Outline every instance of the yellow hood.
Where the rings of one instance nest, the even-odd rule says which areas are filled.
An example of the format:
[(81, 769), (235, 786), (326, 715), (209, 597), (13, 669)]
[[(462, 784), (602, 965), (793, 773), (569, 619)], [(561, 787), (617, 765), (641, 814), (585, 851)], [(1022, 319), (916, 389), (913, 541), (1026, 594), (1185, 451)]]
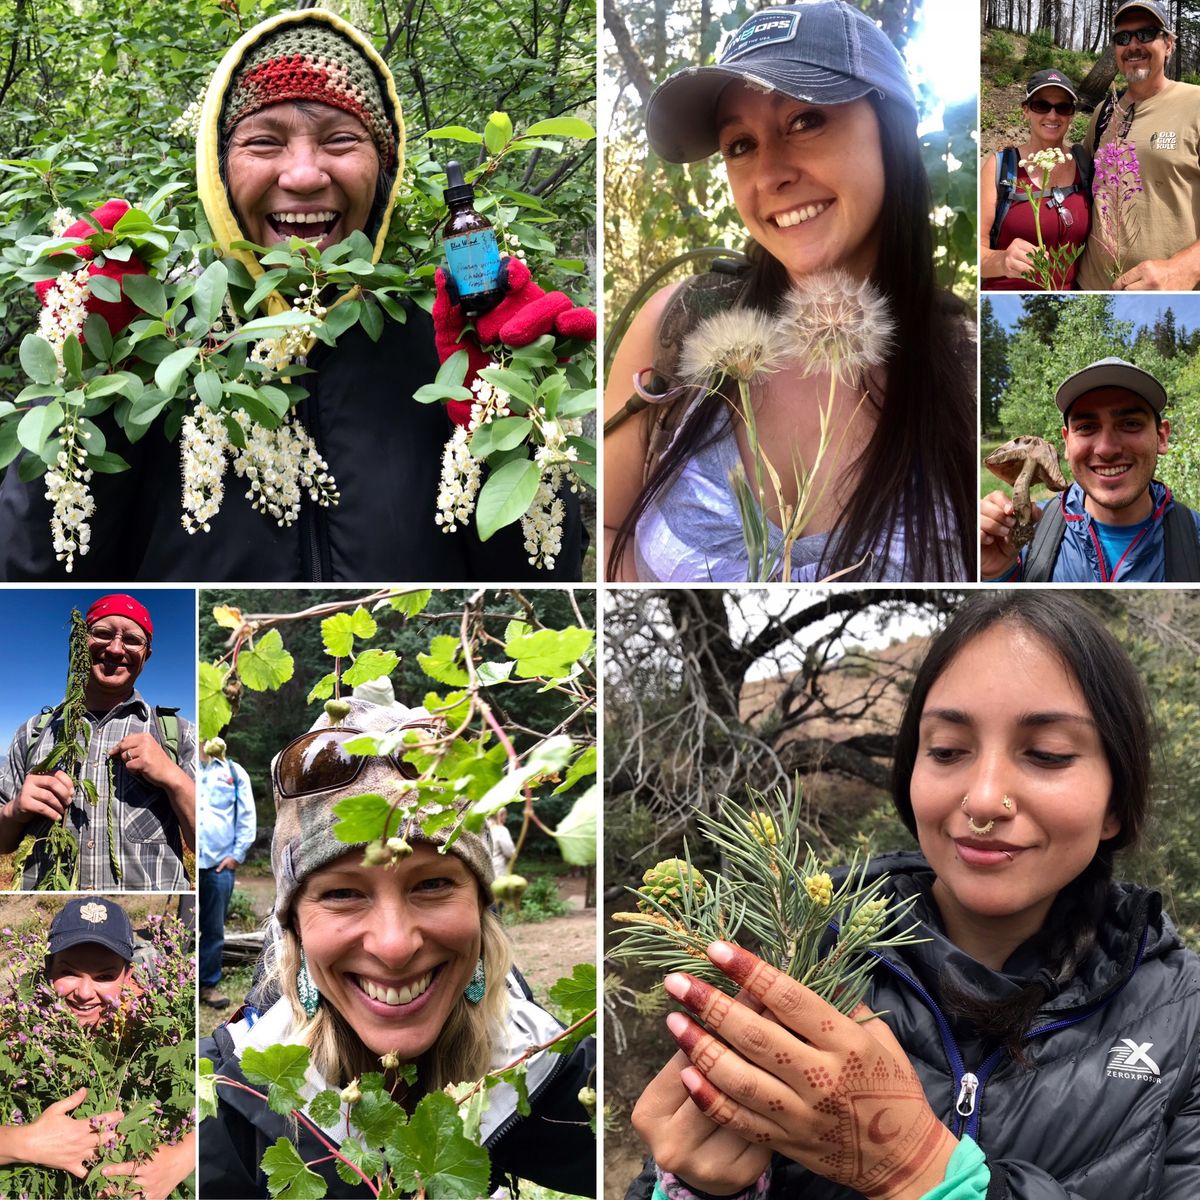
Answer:
[[(374, 242), (372, 261), (379, 261), (404, 167), (405, 134), (401, 108), (392, 76), (385, 62), (363, 34), (353, 26), (334, 14), (320, 9), (282, 13), (260, 23), (243, 35), (224, 56), (211, 79), (202, 106), (197, 144), (197, 175), (199, 196), (215, 239), (227, 254), (241, 261), (256, 280), (265, 270), (251, 251), (232, 248), (232, 242), (246, 239), (231, 205), (221, 173), (219, 157), (220, 119), (226, 92), (233, 77), (248, 51), (264, 37), (283, 26), (302, 23), (322, 22), (331, 26), (357, 45), (378, 72), (396, 129), (396, 168), (389, 195)], [(278, 293), (272, 293), (268, 300), (268, 311), (273, 313), (285, 310), (290, 306)]]

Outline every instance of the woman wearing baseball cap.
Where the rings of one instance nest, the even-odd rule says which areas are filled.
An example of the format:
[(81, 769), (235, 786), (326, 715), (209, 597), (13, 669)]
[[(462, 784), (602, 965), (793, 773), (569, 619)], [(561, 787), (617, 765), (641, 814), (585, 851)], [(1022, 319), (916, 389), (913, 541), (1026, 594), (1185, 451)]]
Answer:
[[(838, 451), (826, 456), (812, 482), (825, 490), (794, 552), (792, 580), (815, 580), (852, 567), (866, 579), (955, 579), (971, 577), (974, 549), (967, 541), (973, 507), (974, 381), (962, 306), (935, 288), (929, 223), (930, 195), (916, 134), (918, 109), (902, 58), (874, 22), (844, 0), (814, 0), (763, 10), (736, 31), (713, 65), (685, 69), (664, 81), (647, 102), (646, 125), (650, 148), (670, 162), (693, 162), (720, 152), (739, 214), (748, 230), (750, 266), (737, 287), (722, 293), (722, 305), (779, 314), (792, 287), (831, 269), (875, 286), (886, 301), (895, 334), (881, 349), (878, 362), (837, 391), (829, 434)], [(712, 389), (680, 377), (669, 350), (691, 330), (679, 320), (677, 298), (698, 294), (676, 284), (652, 296), (624, 336), (608, 378), (605, 493), (609, 578), (674, 581), (746, 579), (748, 555), (728, 475), (741, 463), (752, 476), (755, 463), (743, 419)], [(784, 504), (795, 501), (796, 480), (813, 469), (829, 375), (807, 375), (792, 353), (778, 370), (753, 381), (757, 441), (781, 478)], [(680, 403), (643, 403), (629, 393), (656, 372)]]
[[(464, 828), (448, 847), (449, 824), (427, 834), (421, 825), (441, 804), (405, 820), (400, 839), (349, 846), (335, 835), (336, 805), (351, 796), (381, 794), (403, 800), (402, 789), (415, 772), (396, 755), (352, 755), (345, 746), (365, 734), (387, 739), (407, 730), (441, 729), (423, 709), (386, 708), (355, 698), (337, 724), (326, 713), (275, 757), (271, 771), (277, 814), (272, 843), (276, 904), (255, 1001), (201, 1045), (201, 1051), (234, 1086), (217, 1083), (218, 1112), (201, 1124), (200, 1193), (205, 1198), (267, 1196), (259, 1163), (264, 1152), (281, 1137), (291, 1138), (302, 1158), (327, 1179), (330, 1197), (366, 1194), (361, 1187), (349, 1190), (333, 1170), (326, 1146), (235, 1083), (245, 1083), (239, 1062), (246, 1049), (293, 1043), (311, 1048), (305, 1098), (327, 1088), (346, 1088), (367, 1073), (385, 1071), (394, 1098), (410, 1111), (421, 1097), (450, 1083), (481, 1078), (555, 1037), (563, 1028), (532, 999), (512, 965), (511, 948), (497, 917), (489, 909), (493, 872), (487, 839)], [(593, 1086), (594, 1042), (588, 1038), (566, 1056), (541, 1051), (530, 1057), (526, 1079), (530, 1108), (521, 1116), (516, 1093), (505, 1083), (491, 1089), (478, 1136), (490, 1154), (493, 1192), (504, 1173), (575, 1194), (595, 1195), (594, 1141), (579, 1089)], [(417, 1066), (417, 1084), (408, 1087), (395, 1072), (407, 1063)]]
[[(1082, 144), (1065, 151), (1065, 141), (1075, 114), (1078, 97), (1070, 80), (1055, 68), (1036, 72), (1027, 82), (1022, 108), (1029, 127), (1029, 138), (1019, 147), (1010, 146), (989, 156), (982, 169), (979, 229), (981, 234), (980, 272), (985, 290), (1036, 290), (1039, 285), (1033, 280), (1033, 256), (1039, 236), (1050, 251), (1063, 247), (1077, 251), (1065, 269), (1053, 271), (1055, 290), (1069, 290), (1075, 283), (1079, 257), (1090, 227), (1090, 157)], [(1045, 151), (1058, 151), (1060, 159), (1047, 176), (1030, 159)], [(1038, 213), (1030, 201), (1031, 191), (1038, 198)]]

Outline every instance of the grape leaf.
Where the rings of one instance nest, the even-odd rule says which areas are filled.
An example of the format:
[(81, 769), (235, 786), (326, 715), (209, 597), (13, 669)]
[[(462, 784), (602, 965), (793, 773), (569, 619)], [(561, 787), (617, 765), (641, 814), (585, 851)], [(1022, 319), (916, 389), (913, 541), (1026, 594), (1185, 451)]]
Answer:
[(199, 735), (202, 742), (217, 736), (232, 717), (232, 707), (221, 690), (228, 670), (228, 666), (200, 663), (198, 677), (199, 701)]
[(245, 686), (255, 691), (276, 690), (291, 678), (294, 670), (293, 657), (283, 648), (281, 635), (278, 630), (272, 629), (260, 637), (253, 648), (243, 648), (238, 657), (238, 668), (240, 677)]
[(574, 663), (590, 649), (594, 641), (593, 631), (573, 626), (568, 626), (560, 630), (546, 629), (511, 637), (506, 641), (505, 652), (517, 661), (516, 675), (527, 678), (558, 678), (568, 675)]
[(571, 809), (551, 834), (555, 838), (564, 861), (573, 865), (587, 866), (595, 863), (599, 793), (598, 787), (594, 784), (576, 800)]
[(439, 682), (449, 685), (463, 685), (469, 682), (469, 675), (455, 660), (460, 647), (458, 639), (449, 635), (441, 635), (432, 638), (429, 654), (418, 654), (418, 662), (424, 673)]
[(597, 753), (595, 745), (586, 748), (571, 765), (567, 775), (562, 784), (555, 788), (553, 794), (557, 795), (567, 792), (584, 776), (595, 774), (597, 767)]
[(343, 683), (352, 687), (390, 674), (398, 664), (400, 658), (395, 652), (369, 648), (360, 653), (352, 666), (343, 674)]
[(396, 1172), (395, 1181), (403, 1193), (423, 1189), (425, 1195), (437, 1197), (441, 1200), (473, 1200), (488, 1193), (489, 1161), (487, 1151), (465, 1137), (455, 1102), (441, 1091), (422, 1097), (408, 1124), (393, 1130), (388, 1143), (388, 1158)]
[(332, 1129), (339, 1120), (341, 1113), (341, 1101), (339, 1092), (332, 1089), (326, 1089), (315, 1096), (309, 1103), (306, 1110), (311, 1119), (320, 1126)]
[(326, 1195), (327, 1182), (307, 1167), (290, 1141), (282, 1137), (266, 1150), (259, 1165), (267, 1178), (268, 1191), (273, 1200), (319, 1200)]
[(385, 835), (383, 829), (392, 805), (382, 796), (369, 793), (344, 799), (334, 806), (333, 812), (339, 819), (333, 828), (336, 839), (349, 844), (359, 844), (376, 840)]
[(217, 1108), (216, 1085), (213, 1062), (206, 1058), (201, 1058), (198, 1065), (199, 1069), (196, 1094), (199, 1118), (202, 1122), (206, 1118), (216, 1116)]
[(262, 1051), (247, 1046), (241, 1055), (241, 1067), (248, 1081), (257, 1086), (268, 1086), (268, 1105), (276, 1112), (286, 1114), (293, 1108), (303, 1106), (300, 1093), (309, 1059), (308, 1046), (273, 1045)]
[(354, 638), (371, 638), (377, 633), (377, 624), (364, 607), (360, 606), (354, 613), (339, 613), (327, 618), (321, 622), (322, 635), (326, 651), (334, 657), (347, 657), (352, 650)]
[(389, 603), (393, 609), (408, 616), (415, 616), (424, 610), (432, 596), (432, 591), (427, 589), (404, 593), (390, 598)]

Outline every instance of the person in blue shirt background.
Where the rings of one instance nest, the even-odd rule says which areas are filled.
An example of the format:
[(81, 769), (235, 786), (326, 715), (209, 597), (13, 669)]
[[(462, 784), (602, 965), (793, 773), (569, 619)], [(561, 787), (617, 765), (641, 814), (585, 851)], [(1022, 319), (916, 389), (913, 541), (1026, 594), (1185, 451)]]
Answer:
[(199, 811), (197, 856), (199, 907), (199, 977), (201, 1003), (218, 1010), (228, 1006), (230, 1000), (220, 990), (225, 920), (235, 882), (235, 870), (245, 857), (256, 836), (256, 811), (250, 780), (244, 769), (230, 758), (209, 757), (202, 748), (197, 790)]
[(1164, 484), (1154, 478), (1159, 456), (1167, 452), (1170, 422), (1161, 416), (1168, 399), (1165, 389), (1152, 375), (1128, 362), (1112, 357), (1099, 360), (1067, 377), (1054, 396), (1063, 417), (1064, 452), (1074, 480), (1066, 490), (1033, 512), (1037, 528), (1032, 542), (1019, 553), (1010, 536), (1015, 522), (1012, 499), (1000, 489), (989, 493), (980, 503), (980, 569), (985, 582), (1171, 582), (1200, 580), (1196, 550), (1200, 516), (1179, 503)]

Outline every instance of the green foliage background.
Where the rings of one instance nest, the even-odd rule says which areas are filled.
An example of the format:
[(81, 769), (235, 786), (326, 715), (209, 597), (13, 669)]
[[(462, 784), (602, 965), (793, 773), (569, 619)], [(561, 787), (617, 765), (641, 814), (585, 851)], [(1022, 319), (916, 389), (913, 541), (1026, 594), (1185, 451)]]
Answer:
[[(747, 236), (716, 158), (689, 165), (668, 164), (648, 150), (641, 113), (651, 86), (684, 67), (714, 62), (719, 42), (762, 6), (752, 0), (684, 2), (667, 6), (659, 0), (609, 0), (605, 3), (606, 41), (603, 67), (608, 95), (616, 95), (604, 126), (605, 232), (605, 292), (609, 325), (651, 272), (684, 251), (717, 244), (739, 249)], [(933, 198), (935, 244), (941, 282), (972, 300), (976, 278), (976, 201), (977, 147), (971, 135), (976, 127), (976, 105), (974, 100), (946, 109), (943, 129), (923, 136), (922, 145)], [(903, 49), (921, 13), (922, 0), (854, 0)], [(930, 113), (935, 100), (922, 84), (918, 99), (924, 115)], [(948, 152), (963, 165), (952, 171), (945, 157)]]
[[(198, 228), (193, 140), (171, 131), (171, 124), (198, 97), (221, 56), (243, 31), (258, 21), (296, 6), (286, 0), (181, 0), (174, 4), (149, 4), (142, 0), (10, 0), (0, 8), (0, 246), (9, 248), (0, 258), (0, 400), (22, 386), (16, 347), (36, 326), (37, 303), (31, 286), (16, 276), (24, 258), (10, 244), (26, 234), (47, 234), (50, 214), (61, 205), (81, 215), (110, 197), (123, 196), (135, 205), (172, 180), (185, 186), (171, 198), (171, 215), (182, 229)], [(532, 0), (456, 5), (447, 0), (428, 0), (402, 8), (382, 0), (329, 0), (324, 5), (364, 30), (390, 64), (404, 108), (408, 142), (405, 179), (384, 258), (412, 271), (419, 281), (418, 299), (431, 302), (436, 227), (444, 217), (440, 187), (430, 180), (446, 157), (458, 157), (469, 168), (486, 156), (483, 145), (425, 138), (427, 131), (454, 124), (481, 131), (493, 109), (506, 112), (518, 130), (555, 116), (577, 116), (594, 123), (594, 13), (588, 5)], [(509, 233), (508, 250), (523, 249), (534, 275), (548, 288), (561, 286), (582, 303), (590, 300), (589, 266), (595, 213), (594, 150), (590, 142), (567, 141), (561, 154), (545, 148), (512, 155), (493, 179), (494, 202)]]

